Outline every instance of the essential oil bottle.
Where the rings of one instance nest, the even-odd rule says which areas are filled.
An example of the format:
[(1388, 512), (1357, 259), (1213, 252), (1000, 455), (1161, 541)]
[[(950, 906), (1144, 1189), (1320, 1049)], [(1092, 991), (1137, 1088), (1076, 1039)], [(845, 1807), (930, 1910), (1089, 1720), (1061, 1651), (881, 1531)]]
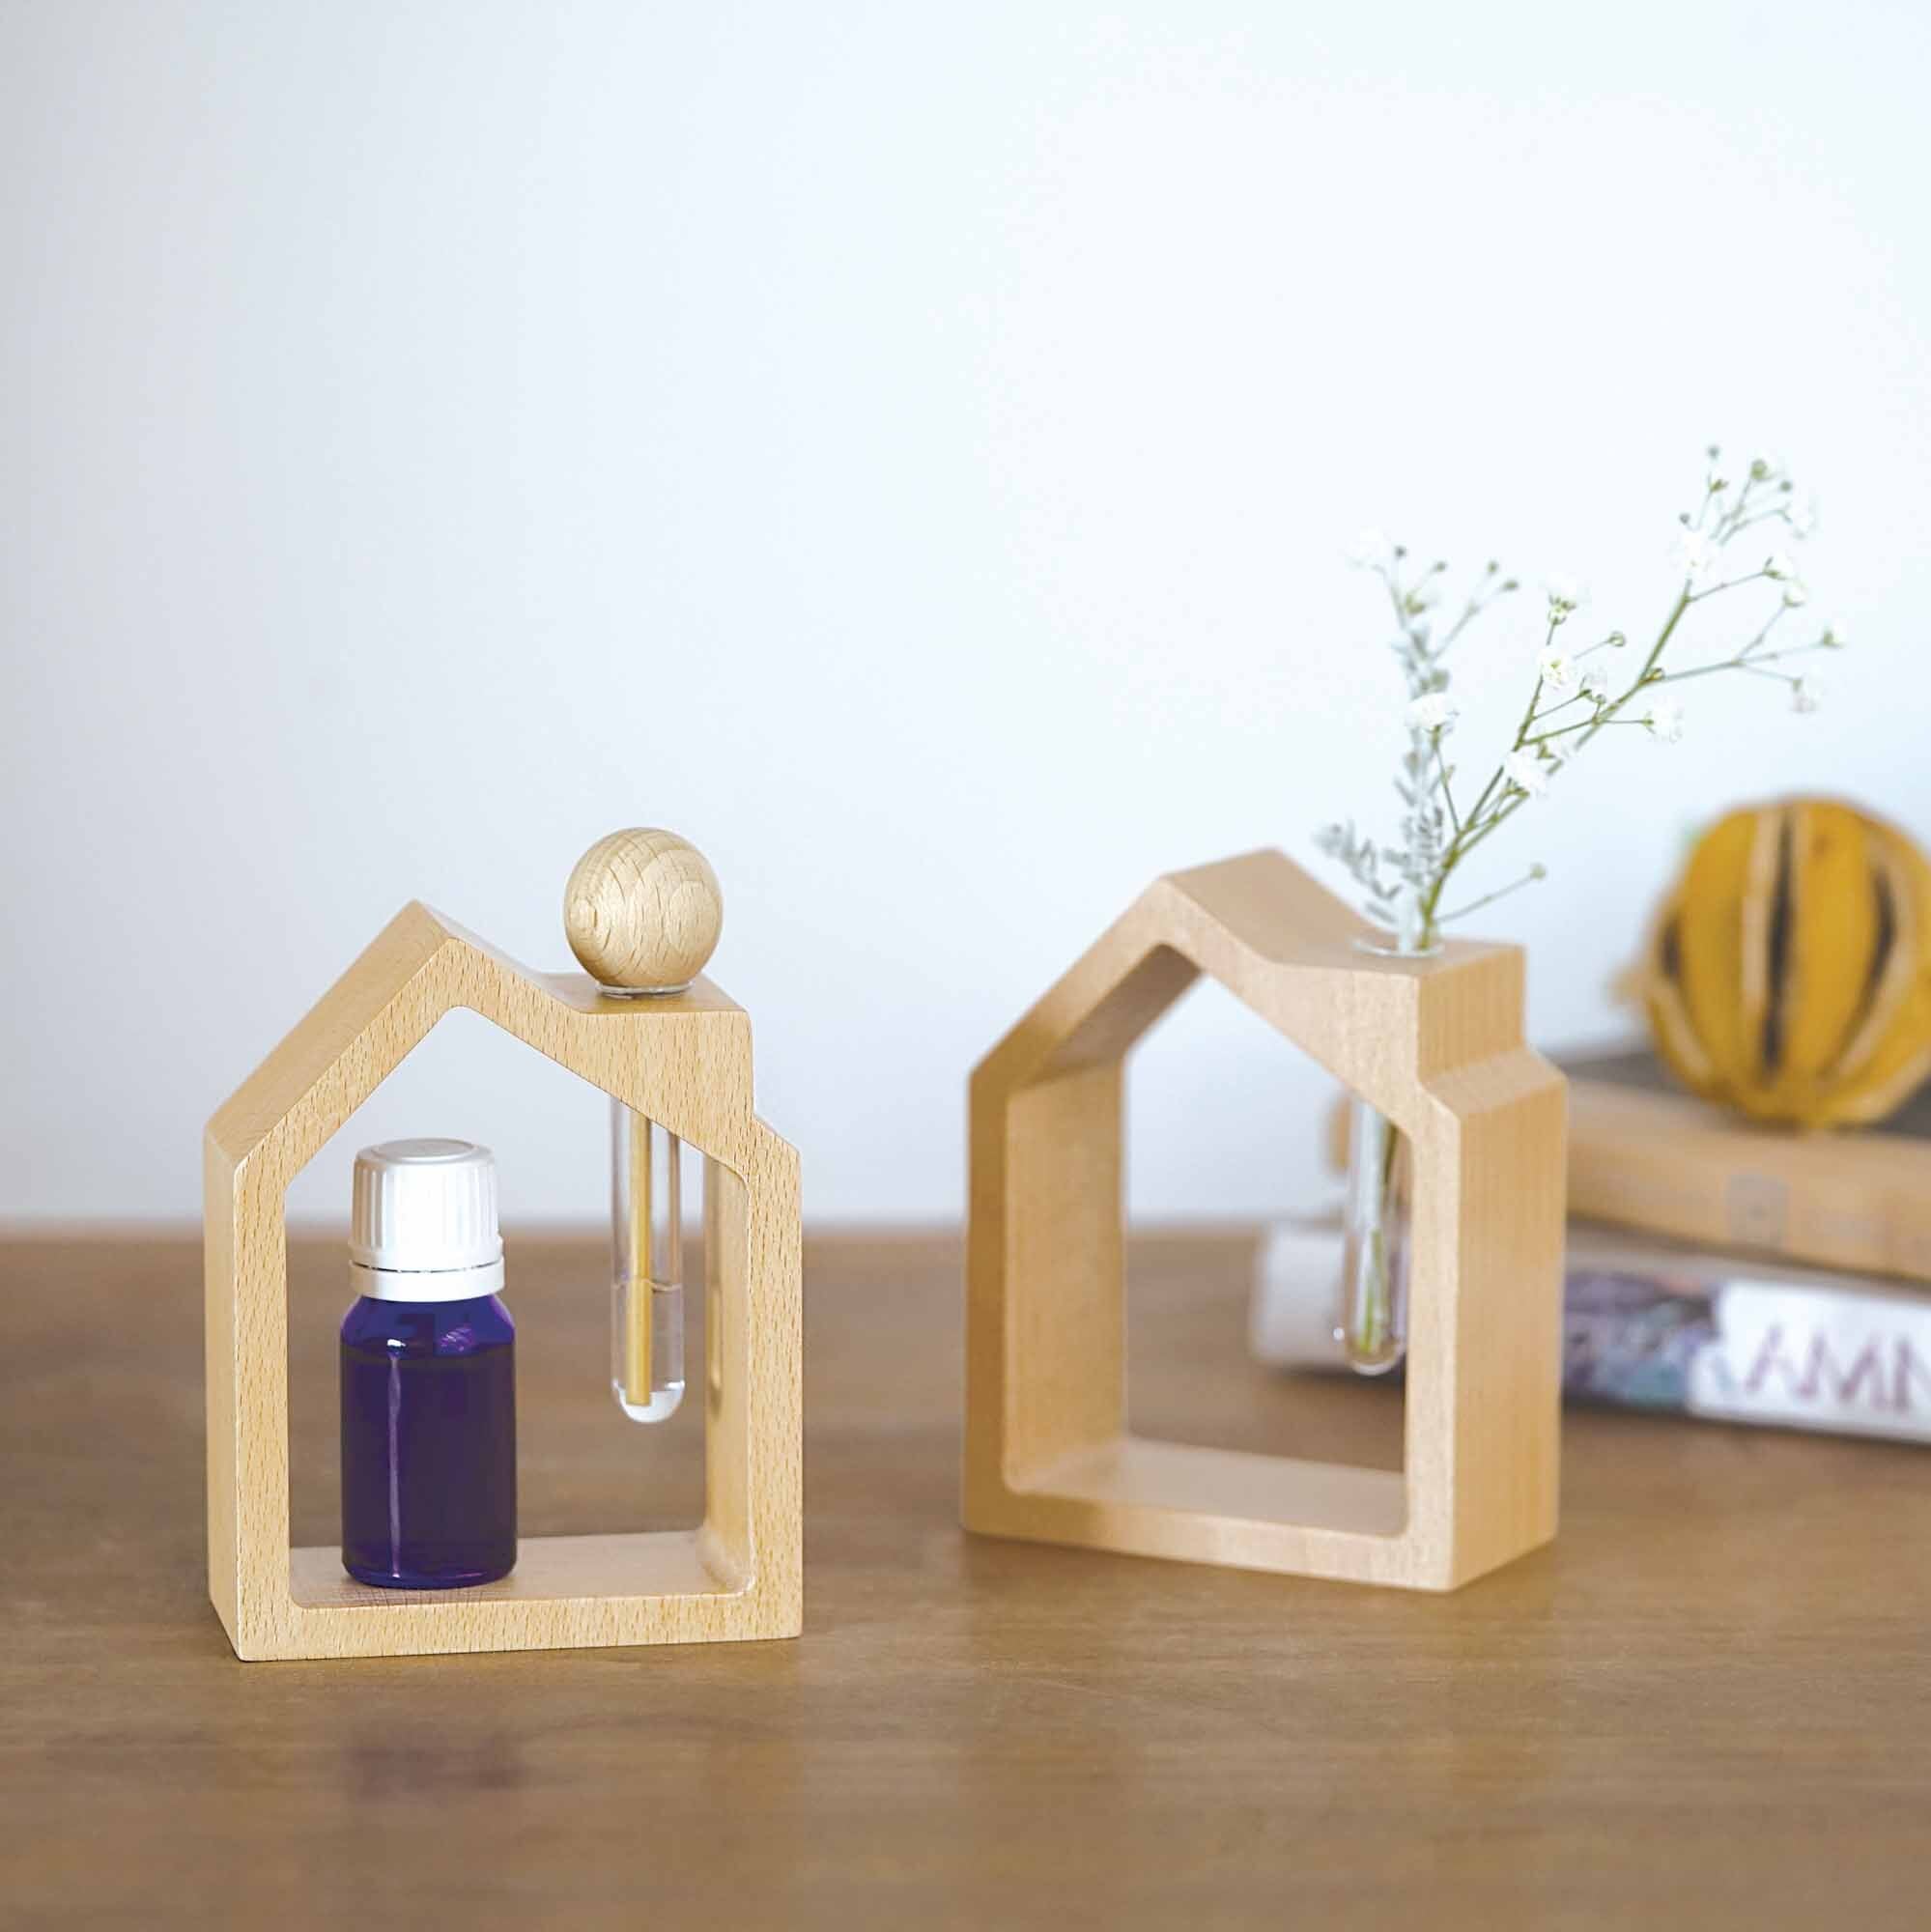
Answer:
[(370, 1147), (356, 1155), (354, 1178), (350, 1275), (358, 1296), (342, 1323), (340, 1342), (342, 1562), (351, 1577), (368, 1585), (421, 1590), (480, 1584), (505, 1577), (516, 1564), (517, 1531), (513, 1321), (497, 1296), (504, 1276), (495, 1165), (489, 1150), (458, 1139), (410, 1139)]

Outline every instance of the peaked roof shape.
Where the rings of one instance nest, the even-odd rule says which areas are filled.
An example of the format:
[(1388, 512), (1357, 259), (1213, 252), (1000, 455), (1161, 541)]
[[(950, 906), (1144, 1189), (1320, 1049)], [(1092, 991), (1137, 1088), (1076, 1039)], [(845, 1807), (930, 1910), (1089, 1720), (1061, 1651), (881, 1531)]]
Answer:
[[(1388, 950), (1383, 934), (1278, 850), (1265, 849), (1158, 878), (1030, 1010), (982, 1063), (974, 1079), (1008, 1088), (1118, 1059), (1134, 1045), (1203, 974), (1226, 987), (1258, 1016), (1382, 1110), (1398, 1121), (1420, 1066), (1414, 1033), (1425, 998), (1431, 1008), (1465, 1005), (1457, 1049), (1470, 1058), (1520, 1044), (1520, 952), (1513, 948), (1455, 941), (1426, 959), (1405, 958)], [(1502, 981), (1483, 1001), (1466, 998), (1472, 980)]]
[[(1261, 851), (1158, 879), (985, 1057), (972, 1078), (965, 1520), (973, 1529), (1093, 1547), (1442, 1589), (1548, 1539), (1554, 1525), (1563, 1180), (1563, 1081), (1522, 1039), (1522, 957), (1516, 948), (1455, 941), (1426, 959), (1388, 954), (1365, 921), (1278, 851)], [(1414, 1174), (1406, 1475), (1142, 1441), (1125, 1433), (1122, 1138), (1123, 1057), (1204, 972), (1385, 1115), (1407, 1137)]]
[[(419, 901), (402, 910), (213, 1117), (208, 1127), (208, 1149), (238, 1172), (270, 1168), (285, 1186), (448, 1011), (466, 1008), (729, 1166), (738, 1168), (763, 1130), (752, 1113), (749, 1015), (702, 976), (685, 993), (641, 1001), (609, 998), (582, 973), (549, 974), (530, 970)], [(620, 1048), (625, 1026), (641, 1012), (670, 1023), (658, 1046), (674, 1045), (667, 1064), (643, 1067)]]

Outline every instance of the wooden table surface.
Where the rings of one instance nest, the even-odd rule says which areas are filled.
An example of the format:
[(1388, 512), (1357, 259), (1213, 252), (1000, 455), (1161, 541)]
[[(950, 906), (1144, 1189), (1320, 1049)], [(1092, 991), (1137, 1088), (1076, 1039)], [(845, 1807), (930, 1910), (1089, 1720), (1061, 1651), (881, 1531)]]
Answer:
[[(797, 1643), (241, 1666), (204, 1599), (199, 1242), (176, 1236), (0, 1243), (0, 1925), (644, 1926), (699, 1922), (755, 1927), (1676, 1926), (1931, 1924), (1931, 1451), (1597, 1413), (1572, 1416), (1556, 1546), (1445, 1600), (965, 1538), (955, 1523), (961, 1302), (955, 1239), (821, 1237), (808, 1244), (808, 1628)], [(603, 1249), (592, 1239), (514, 1240), (510, 1298), (520, 1322), (524, 1529), (558, 1534), (694, 1520), (701, 1423), (646, 1433), (623, 1422), (604, 1392)], [(1246, 1241), (1224, 1236), (1144, 1240), (1134, 1249), (1133, 1422), (1146, 1433), (1390, 1465), (1399, 1460), (1399, 1394), (1379, 1385), (1277, 1379), (1241, 1358)], [(321, 1543), (333, 1529), (332, 1330), (347, 1298), (339, 1244), (297, 1242), (292, 1256), (295, 1534)]]

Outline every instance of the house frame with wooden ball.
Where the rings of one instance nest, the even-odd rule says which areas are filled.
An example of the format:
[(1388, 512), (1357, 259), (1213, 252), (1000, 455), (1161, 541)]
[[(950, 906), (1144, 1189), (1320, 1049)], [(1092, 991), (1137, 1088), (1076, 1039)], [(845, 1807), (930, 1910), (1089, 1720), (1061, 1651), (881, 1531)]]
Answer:
[[(794, 1637), (802, 1628), (802, 1408), (800, 1210), (798, 1154), (754, 1114), (750, 1016), (701, 973), (720, 925), (716, 883), (700, 855), (672, 835), (641, 828), (601, 841), (573, 872), (565, 912), (572, 945), (596, 974), (533, 972), (419, 902), (405, 907), (210, 1122), (205, 1144), (209, 1591), (237, 1655), (249, 1661)], [(705, 1515), (696, 1530), (522, 1539), (511, 1575), (474, 1588), (393, 1592), (351, 1579), (334, 1548), (291, 1548), (285, 1194), (291, 1181), (447, 1011), (471, 1009), (701, 1156), (705, 1174)]]

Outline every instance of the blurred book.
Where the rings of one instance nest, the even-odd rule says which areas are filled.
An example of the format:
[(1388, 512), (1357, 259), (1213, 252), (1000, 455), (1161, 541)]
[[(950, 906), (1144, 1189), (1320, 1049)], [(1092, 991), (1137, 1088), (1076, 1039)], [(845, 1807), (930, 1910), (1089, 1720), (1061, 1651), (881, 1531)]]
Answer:
[[(1570, 1078), (1569, 1205), (1574, 1215), (1651, 1233), (1870, 1274), (1931, 1279), (1931, 1086), (1888, 1122), (1873, 1127), (1807, 1131), (1755, 1123), (1695, 1098), (1677, 1085), (1645, 1045), (1553, 1056)], [(1334, 1166), (1345, 1167), (1345, 1104), (1337, 1108), (1328, 1145)]]
[[(1745, 1423), (1931, 1441), (1931, 1300), (1901, 1285), (1778, 1267), (1587, 1226), (1571, 1226), (1566, 1266), (1562, 1381), (1565, 1398)], [(1335, 1328), (1342, 1239), (1338, 1217), (1276, 1222), (1258, 1252), (1251, 1320), (1252, 1351), (1264, 1363), (1283, 1368), (1347, 1370)]]

